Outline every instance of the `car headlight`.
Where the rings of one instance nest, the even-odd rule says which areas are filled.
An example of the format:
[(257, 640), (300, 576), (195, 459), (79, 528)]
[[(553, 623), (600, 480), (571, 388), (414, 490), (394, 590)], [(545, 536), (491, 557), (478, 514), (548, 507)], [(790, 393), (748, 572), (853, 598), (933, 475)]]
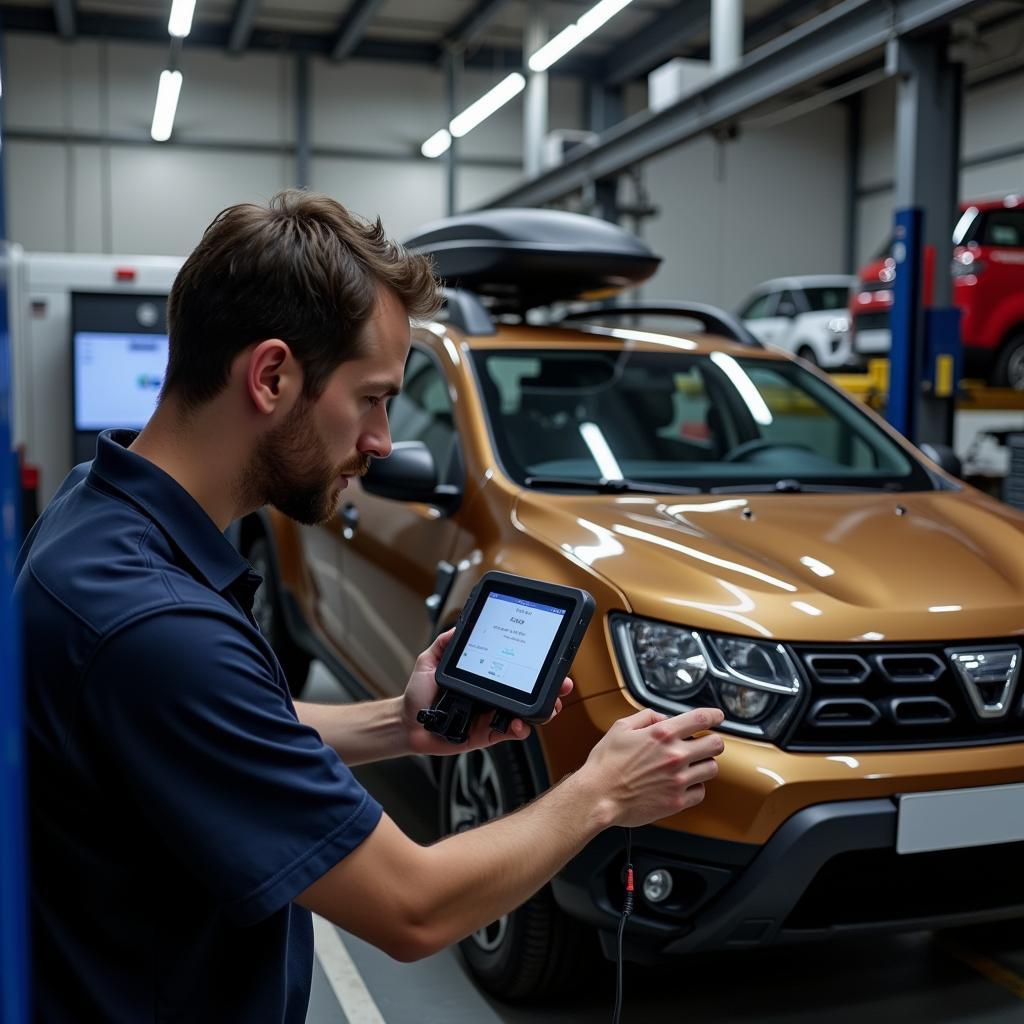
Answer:
[(766, 739), (778, 737), (798, 707), (801, 690), (800, 676), (785, 646), (776, 642), (707, 633), (621, 614), (613, 619), (612, 628), (617, 656), (631, 691), (644, 703), (675, 714), (700, 706), (719, 706), (727, 715), (721, 729)]
[(848, 318), (844, 316), (839, 316), (828, 319), (827, 327), (828, 331), (833, 335), (842, 336), (846, 335), (850, 329), (850, 323)]

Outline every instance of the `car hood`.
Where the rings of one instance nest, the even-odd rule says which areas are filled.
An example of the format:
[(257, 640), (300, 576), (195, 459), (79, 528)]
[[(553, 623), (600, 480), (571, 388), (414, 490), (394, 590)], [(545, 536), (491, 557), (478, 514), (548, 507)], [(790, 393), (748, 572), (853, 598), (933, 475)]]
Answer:
[(898, 494), (776, 494), (747, 496), (584, 496), (523, 492), (516, 505), (517, 518), (525, 530), (597, 572), (622, 592), (634, 613), (701, 628), (814, 642), (971, 639), (1024, 633), (1024, 515), (970, 490)]

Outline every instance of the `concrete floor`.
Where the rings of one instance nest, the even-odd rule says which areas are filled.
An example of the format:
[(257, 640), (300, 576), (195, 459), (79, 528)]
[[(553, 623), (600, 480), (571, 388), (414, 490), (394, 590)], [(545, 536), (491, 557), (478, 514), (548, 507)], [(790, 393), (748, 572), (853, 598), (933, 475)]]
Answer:
[[(897, 1022), (1024, 1024), (1024, 921), (941, 933), (923, 933), (741, 953), (699, 955), (659, 968), (626, 967), (623, 1021), (651, 1024), (702, 1022), (756, 1024), (852, 1024)], [(582, 995), (568, 1002), (509, 1007), (481, 994), (466, 976), (456, 951), (448, 950), (415, 965), (399, 964), (365, 943), (336, 929), (347, 965), (342, 970), (326, 944), (317, 943), (324, 963), (317, 963), (307, 1024), (581, 1024), (610, 1018), (614, 1001), (614, 968), (612, 964), (585, 984)], [(357, 775), (412, 837), (424, 843), (436, 837), (433, 788), (416, 764), (397, 761), (357, 769)], [(323, 667), (315, 664), (305, 700), (345, 700), (343, 691)], [(970, 879), (950, 879), (951, 884), (970, 884)]]

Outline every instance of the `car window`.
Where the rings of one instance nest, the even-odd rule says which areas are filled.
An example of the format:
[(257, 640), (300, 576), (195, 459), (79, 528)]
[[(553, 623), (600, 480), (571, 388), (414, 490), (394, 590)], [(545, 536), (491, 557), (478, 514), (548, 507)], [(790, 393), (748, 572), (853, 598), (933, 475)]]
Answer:
[(741, 318), (754, 320), (766, 318), (774, 315), (778, 297), (778, 293), (768, 293), (752, 300), (740, 314)]
[(530, 478), (568, 478), (578, 481), (625, 478), (709, 489), (794, 479), (811, 483), (884, 489), (928, 489), (932, 486), (922, 467), (839, 390), (791, 361), (710, 353), (550, 349), (542, 352), (476, 351), (473, 356), (497, 453), (506, 474), (523, 484)]
[(786, 290), (780, 294), (777, 308), (776, 315), (781, 316), (794, 316), (801, 311), (801, 307), (792, 291)]
[(407, 361), (402, 392), (391, 400), (388, 408), (389, 424), (393, 441), (419, 440), (425, 444), (433, 456), (440, 483), (449, 482), (455, 439), (453, 412), (446, 379), (435, 363), (422, 351), (413, 348)]
[(1024, 209), (990, 210), (985, 216), (980, 241), (982, 245), (1016, 248), (1024, 248)]
[(808, 287), (803, 290), (809, 309), (814, 312), (843, 310), (847, 308), (849, 299), (849, 289), (845, 287), (830, 286), (826, 287), (815, 286), (817, 287)]
[[(865, 439), (850, 431), (844, 420), (831, 413), (818, 397), (787, 375), (767, 366), (751, 366), (746, 372), (771, 414), (758, 423), (759, 438), (773, 445), (792, 445), (815, 453), (843, 468), (873, 471), (884, 461), (883, 449), (873, 448)], [(889, 460), (889, 468), (899, 469), (900, 460)]]

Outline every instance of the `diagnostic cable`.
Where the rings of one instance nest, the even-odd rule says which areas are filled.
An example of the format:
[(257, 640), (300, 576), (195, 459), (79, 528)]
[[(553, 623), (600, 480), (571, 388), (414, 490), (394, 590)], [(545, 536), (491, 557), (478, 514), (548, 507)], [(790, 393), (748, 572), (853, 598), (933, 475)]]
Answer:
[(613, 1024), (619, 1024), (623, 1000), (623, 937), (627, 919), (632, 914), (634, 907), (634, 870), (631, 860), (631, 828), (625, 827), (626, 841), (625, 886), (622, 911), (617, 934), (616, 977), (616, 996), (613, 1017)]

